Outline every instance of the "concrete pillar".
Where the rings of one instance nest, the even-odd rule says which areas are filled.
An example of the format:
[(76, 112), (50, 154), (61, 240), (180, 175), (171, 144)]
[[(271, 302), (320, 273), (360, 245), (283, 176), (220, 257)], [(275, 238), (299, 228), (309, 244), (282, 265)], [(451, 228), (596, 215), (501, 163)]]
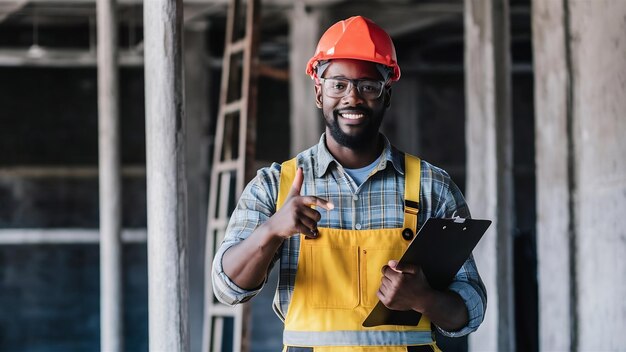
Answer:
[(313, 55), (319, 39), (319, 12), (312, 10), (306, 11), (304, 1), (298, 0), (294, 5), (290, 19), (290, 101), (291, 111), (290, 116), (291, 142), (290, 155), (294, 156), (299, 152), (317, 143), (323, 130), (322, 117), (315, 105), (315, 99), (313, 81), (305, 73), (306, 64)]
[(205, 264), (204, 253), (208, 199), (209, 159), (209, 126), (210, 122), (209, 95), (210, 71), (208, 65), (208, 51), (206, 38), (208, 34), (207, 23), (194, 23), (185, 26), (184, 39), (185, 91), (185, 102), (187, 121), (186, 153), (188, 200), (189, 268), (189, 326), (191, 351), (201, 351), (204, 296)]
[(621, 221), (626, 205), (626, 166), (624, 162), (626, 123), (623, 112), (626, 108), (626, 3), (619, 0), (607, 0), (590, 3), (582, 0), (565, 0), (557, 2), (534, 1), (533, 6), (533, 40), (534, 44), (537, 153), (538, 231), (540, 322), (540, 348), (544, 351), (616, 351), (625, 348), (626, 336), (623, 332), (626, 322), (626, 262), (622, 259), (626, 248), (626, 231)]
[(566, 46), (566, 37), (563, 1), (551, 1), (535, 0), (532, 4), (533, 55), (535, 83), (536, 186), (537, 198), (537, 241), (539, 289), (539, 346), (542, 351), (571, 351), (572, 324), (575, 323), (576, 315), (573, 309), (573, 284), (572, 273), (574, 260), (573, 256), (572, 199), (573, 183), (570, 165), (573, 154), (568, 127), (571, 123), (571, 102), (568, 93), (570, 68)]
[(508, 11), (508, 0), (473, 1), (465, 0), (465, 46), (466, 100), (467, 198), (473, 217), (490, 219), (494, 222), (474, 252), (480, 272), (488, 291), (488, 308), (483, 326), (470, 337), (470, 349), (478, 351), (515, 351), (513, 291), (513, 226), (514, 219), (512, 169), (511, 93)]
[(144, 6), (146, 126), (148, 227), (149, 321), (149, 350), (165, 352), (189, 351), (188, 320), (188, 272), (186, 219), (187, 205), (185, 165), (185, 126), (182, 67), (182, 0), (152, 0), (149, 6)]
[(580, 0), (570, 0), (565, 16), (569, 16), (570, 32), (572, 103), (572, 135), (575, 157), (571, 159), (574, 170), (575, 187), (573, 191), (576, 262), (577, 316), (577, 351), (601, 350), (610, 351), (624, 350), (626, 344), (626, 279), (626, 259), (626, 228), (623, 221), (626, 208), (626, 116), (626, 2), (621, 0), (588, 1)]
[(122, 212), (121, 189), (120, 150), (118, 57), (116, 0), (97, 0), (97, 22), (98, 96), (99, 161), (99, 201), (100, 223), (100, 274), (101, 350), (115, 352), (123, 350), (122, 281), (122, 251), (121, 240)]

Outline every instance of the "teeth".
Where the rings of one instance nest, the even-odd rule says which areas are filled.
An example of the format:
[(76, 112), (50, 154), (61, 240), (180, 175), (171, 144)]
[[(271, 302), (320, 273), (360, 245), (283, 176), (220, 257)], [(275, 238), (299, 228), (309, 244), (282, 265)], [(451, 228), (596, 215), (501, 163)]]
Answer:
[(365, 115), (361, 114), (342, 114), (342, 118), (343, 117), (347, 119), (353, 119), (353, 120), (362, 118)]

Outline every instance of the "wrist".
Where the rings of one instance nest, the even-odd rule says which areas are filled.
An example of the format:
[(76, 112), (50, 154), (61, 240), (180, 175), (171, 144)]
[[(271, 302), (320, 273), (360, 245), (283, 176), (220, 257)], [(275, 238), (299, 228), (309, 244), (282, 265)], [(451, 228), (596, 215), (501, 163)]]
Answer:
[(272, 218), (271, 218), (265, 222), (256, 229), (261, 233), (261, 237), (263, 238), (262, 243), (265, 245), (270, 245), (275, 244), (280, 245), (284, 241), (284, 237), (280, 233), (276, 231), (273, 225)]
[(431, 288), (426, 290), (421, 294), (419, 299), (416, 301), (416, 305), (412, 309), (424, 315), (429, 315), (429, 311), (436, 306), (437, 302), (439, 291), (438, 291)]

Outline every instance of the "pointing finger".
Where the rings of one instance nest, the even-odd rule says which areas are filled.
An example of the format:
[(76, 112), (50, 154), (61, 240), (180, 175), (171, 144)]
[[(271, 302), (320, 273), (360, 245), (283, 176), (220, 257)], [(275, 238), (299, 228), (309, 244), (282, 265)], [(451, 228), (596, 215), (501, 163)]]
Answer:
[(331, 202), (321, 198), (314, 196), (307, 196), (302, 198), (305, 205), (312, 206), (317, 206), (323, 208), (327, 210), (331, 210), (334, 209), (334, 204)]
[(299, 195), (300, 193), (303, 182), (303, 171), (301, 167), (299, 167), (296, 172), (292, 185), (291, 189), (287, 197), (288, 198), (290, 198)]

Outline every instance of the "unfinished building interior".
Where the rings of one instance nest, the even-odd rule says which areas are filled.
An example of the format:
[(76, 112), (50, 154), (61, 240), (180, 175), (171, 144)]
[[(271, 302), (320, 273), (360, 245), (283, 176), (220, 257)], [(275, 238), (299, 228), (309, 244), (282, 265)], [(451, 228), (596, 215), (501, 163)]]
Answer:
[[(279, 351), (282, 347), (282, 323), (270, 309), (277, 278), (274, 272), (264, 290), (238, 315), (210, 311), (215, 301), (210, 290), (207, 243), (216, 239), (208, 218), (215, 146), (224, 144), (224, 129), (240, 130), (239, 124), (224, 127), (218, 124), (223, 88), (228, 11), (234, 0), (1, 0), (0, 7), (0, 348), (4, 351)], [(255, 102), (247, 135), (254, 149), (246, 165), (246, 178), (258, 168), (286, 160), (318, 141), (324, 125), (313, 99), (313, 83), (303, 71), (323, 30), (337, 21), (357, 14), (371, 19), (388, 31), (395, 44), (403, 78), (393, 86), (393, 102), (384, 119), (382, 130), (394, 145), (447, 170), (466, 196), (473, 216), (495, 221), (473, 254), (489, 293), (487, 315), (481, 328), (467, 338), (437, 338), (443, 351), (619, 351), (626, 343), (626, 259), (626, 231), (619, 220), (626, 207), (626, 141), (626, 8), (624, 0), (247, 0), (242, 5), (258, 3), (252, 75), (256, 78), (248, 103)], [(155, 181), (153, 194), (146, 179), (177, 180), (171, 198), (156, 200), (161, 186)], [(149, 212), (172, 215), (174, 223), (152, 222)], [(115, 191), (102, 184), (111, 174), (120, 181)], [(115, 239), (103, 252), (105, 226)], [(117, 126), (105, 125), (102, 114), (116, 115)], [(111, 228), (106, 217), (119, 212), (118, 224)], [(166, 304), (151, 304), (151, 297), (164, 297)], [(109, 127), (120, 132), (114, 140), (105, 132)], [(149, 120), (160, 114), (172, 124)], [(162, 225), (174, 228), (159, 238)], [(154, 283), (175, 282), (163, 290)], [(110, 140), (119, 145), (107, 152)], [(173, 255), (166, 249), (178, 246)]]

